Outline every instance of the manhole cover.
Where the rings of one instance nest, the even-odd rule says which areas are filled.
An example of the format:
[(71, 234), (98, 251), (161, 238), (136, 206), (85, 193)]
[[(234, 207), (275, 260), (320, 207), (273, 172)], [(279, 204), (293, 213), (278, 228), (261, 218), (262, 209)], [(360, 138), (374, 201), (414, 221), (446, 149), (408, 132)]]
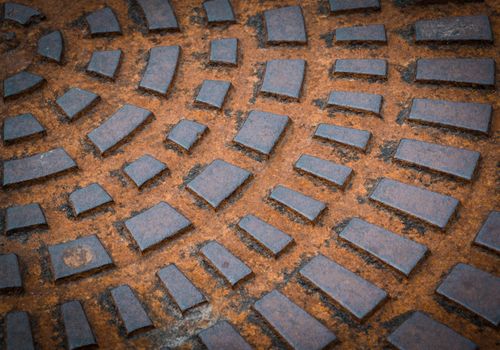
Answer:
[(0, 108), (2, 131), (0, 270), (0, 341), (6, 349), (98, 347), (102, 349), (281, 349), (380, 349), (390, 347), (401, 349), (492, 349), (499, 346), (497, 330), (500, 320), (498, 154), (498, 100), (495, 65), (499, 58), (500, 12), (499, 1), (349, 0), (260, 1), (216, 0), (136, 0), (78, 1), (42, 0), (23, 3), (4, 2), (0, 13), (2, 102)]

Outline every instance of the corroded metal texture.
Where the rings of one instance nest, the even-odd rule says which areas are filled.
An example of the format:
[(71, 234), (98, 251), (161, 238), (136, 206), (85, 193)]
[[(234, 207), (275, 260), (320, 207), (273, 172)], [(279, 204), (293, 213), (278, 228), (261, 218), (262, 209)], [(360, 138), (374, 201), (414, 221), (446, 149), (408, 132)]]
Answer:
[[(384, 349), (389, 347), (418, 348), (418, 337), (424, 338), (428, 347), (439, 346), (445, 337), (453, 347), (492, 349), (498, 347), (499, 244), (498, 81), (500, 22), (498, 1), (371, 0), (238, 0), (16, 0), (0, 6), (0, 121), (2, 138), (0, 152), (0, 347), (58, 349), (96, 344), (102, 349), (286, 348)], [(56, 30), (62, 34), (60, 63), (47, 59), (59, 46), (38, 55), (38, 41)], [(71, 94), (67, 91), (85, 91), (93, 94)]]

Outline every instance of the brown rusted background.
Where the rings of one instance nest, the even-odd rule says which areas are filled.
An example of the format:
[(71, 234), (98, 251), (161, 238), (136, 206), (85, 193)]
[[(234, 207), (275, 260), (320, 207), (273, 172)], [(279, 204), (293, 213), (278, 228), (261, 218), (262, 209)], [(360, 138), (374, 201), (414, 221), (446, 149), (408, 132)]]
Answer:
[[(80, 171), (38, 184), (0, 192), (1, 207), (39, 202), (45, 212), (51, 229), (26, 235), (0, 236), (0, 251), (18, 253), (24, 273), (25, 292), (20, 295), (0, 297), (0, 315), (14, 309), (30, 311), (35, 339), (45, 349), (61, 348), (65, 337), (56, 311), (58, 304), (71, 299), (81, 300), (101, 348), (157, 348), (163, 345), (190, 348), (198, 344), (193, 335), (222, 318), (229, 320), (252, 345), (263, 349), (277, 344), (267, 325), (257, 320), (250, 305), (267, 291), (277, 288), (335, 332), (341, 342), (339, 348), (382, 348), (394, 318), (411, 310), (423, 310), (488, 350), (498, 345), (498, 335), (493, 328), (461, 316), (459, 310), (441, 307), (434, 291), (442, 278), (457, 262), (466, 262), (498, 276), (498, 256), (470, 245), (489, 211), (498, 208), (498, 117), (499, 101), (496, 91), (410, 84), (402, 80), (406, 70), (417, 58), (446, 57), (494, 57), (499, 62), (500, 17), (498, 0), (462, 4), (452, 3), (400, 9), (391, 1), (382, 1), (382, 12), (329, 17), (326, 1), (232, 1), (239, 24), (217, 28), (206, 27), (201, 1), (172, 1), (181, 27), (180, 33), (148, 34), (137, 16), (138, 10), (123, 0), (93, 1), (22, 1), (40, 8), (48, 19), (27, 29), (3, 23), (1, 32), (15, 31), (20, 46), (1, 55), (0, 79), (26, 68), (47, 78), (45, 87), (14, 101), (0, 102), (0, 117), (32, 112), (48, 130), (46, 138), (1, 148), (1, 159), (24, 156), (62, 146), (77, 161)], [(320, 252), (387, 291), (391, 299), (362, 325), (349, 321), (297, 279), (298, 266)], [(380, 267), (339, 242), (333, 228), (355, 215), (429, 246), (431, 254), (408, 280), (385, 268)], [(457, 217), (445, 233), (405, 219), (372, 204), (366, 199), (376, 179), (386, 176), (456, 197), (461, 203)], [(494, 112), (491, 136), (483, 137), (396, 122), (400, 111), (409, 107), (413, 97), (492, 103)], [(390, 161), (390, 153), (401, 138), (410, 138), (476, 150), (482, 154), (478, 175), (471, 184), (403, 167)], [(193, 196), (183, 188), (183, 179), (194, 166), (207, 164), (218, 157), (251, 171), (255, 177), (239, 199), (218, 212), (198, 206)], [(106, 272), (72, 282), (53, 284), (49, 270), (46, 246), (97, 233), (117, 267)], [(495, 45), (416, 46), (407, 36), (409, 25), (419, 19), (487, 13), (494, 29)], [(161, 200), (167, 201), (190, 219), (195, 229), (142, 256), (124, 231), (118, 230), (119, 223), (139, 210), (153, 206)], [(230, 145), (245, 113), (255, 108), (290, 116), (292, 123), (271, 159), (259, 163)], [(114, 154), (104, 159), (95, 155), (84, 136), (127, 102), (153, 111), (155, 119)], [(309, 38), (308, 46), (259, 48), (254, 22), (261, 11), (288, 4), (301, 4)], [(265, 60), (283, 58), (302, 58), (308, 61), (301, 102), (283, 102), (266, 97), (253, 98)], [(275, 261), (249, 248), (232, 228), (239, 218), (251, 212), (291, 235), (297, 244)], [(151, 46), (179, 44), (183, 48), (178, 72), (168, 99), (137, 91)], [(147, 307), (157, 329), (129, 340), (118, 332), (120, 323), (105, 296), (109, 287), (128, 283)], [(256, 276), (233, 290), (209, 273), (199, 261), (199, 244), (211, 239), (219, 241), (250, 266)], [(282, 184), (328, 203), (328, 210), (317, 226), (298, 224), (268, 205), (265, 199), (274, 185)], [(169, 302), (154, 273), (172, 261), (208, 296), (209, 304), (183, 318)], [(292, 164), (305, 152), (352, 167), (355, 175), (345, 192), (332, 190), (296, 173)], [(382, 118), (321, 110), (317, 99), (325, 101), (331, 89), (377, 93), (384, 95)], [(367, 154), (343, 150), (312, 140), (313, 131), (320, 122), (333, 123), (372, 131), (373, 139)], [(68, 195), (75, 187), (99, 182), (116, 201), (111, 211), (76, 220), (67, 216)], [(336, 58), (386, 58), (389, 62), (389, 79), (382, 84), (365, 80), (331, 79), (328, 71)], [(328, 34), (339, 26), (385, 23), (389, 45), (376, 47), (327, 46)], [(168, 164), (170, 175), (140, 193), (122, 174), (121, 167), (147, 153)], [(181, 118), (195, 119), (211, 129), (189, 157), (164, 147), (166, 131)], [(98, 93), (103, 101), (74, 123), (66, 122), (53, 103), (70, 87), (78, 87)], [(233, 84), (223, 112), (193, 108), (194, 92), (204, 79), (228, 80)], [(94, 78), (84, 72), (93, 49), (123, 49), (123, 61), (114, 83)], [(115, 9), (124, 35), (108, 38), (90, 38), (82, 16), (106, 4)], [(240, 60), (238, 68), (213, 68), (207, 66), (210, 39), (236, 36), (240, 41)], [(42, 62), (36, 55), (36, 41), (43, 32), (62, 29), (66, 46), (64, 65)]]

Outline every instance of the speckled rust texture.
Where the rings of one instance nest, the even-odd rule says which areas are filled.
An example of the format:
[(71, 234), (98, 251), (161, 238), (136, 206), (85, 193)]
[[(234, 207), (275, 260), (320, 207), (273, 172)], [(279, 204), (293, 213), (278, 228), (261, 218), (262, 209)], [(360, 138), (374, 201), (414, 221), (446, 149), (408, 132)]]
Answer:
[[(237, 24), (208, 27), (201, 1), (171, 0), (180, 26), (180, 32), (148, 34), (138, 8), (124, 0), (95, 1), (23, 0), (24, 4), (39, 8), (47, 18), (26, 28), (9, 23), (0, 24), (1, 34), (15, 32), (18, 47), (1, 46), (0, 80), (24, 69), (45, 77), (46, 85), (13, 101), (0, 101), (0, 118), (30, 112), (48, 129), (46, 137), (0, 148), (1, 158), (25, 157), (62, 146), (77, 163), (79, 170), (39, 183), (0, 191), (1, 208), (38, 202), (44, 209), (50, 230), (10, 236), (0, 235), (0, 253), (17, 253), (21, 262), (25, 292), (0, 298), (0, 316), (14, 309), (30, 312), (34, 338), (43, 350), (64, 348), (64, 333), (57, 306), (69, 300), (81, 300), (99, 345), (102, 349), (155, 349), (167, 346), (188, 349), (201, 346), (195, 334), (222, 319), (228, 320), (251, 345), (261, 349), (284, 345), (250, 306), (265, 294), (276, 288), (326, 326), (339, 338), (338, 349), (383, 348), (389, 335), (409, 311), (422, 310), (487, 350), (498, 346), (498, 334), (492, 327), (438, 297), (434, 290), (454, 265), (463, 262), (499, 276), (499, 256), (471, 244), (490, 210), (499, 210), (498, 137), (500, 104), (497, 91), (413, 83), (415, 59), (442, 57), (491, 57), (500, 62), (499, 48), (500, 33), (499, 0), (398, 7), (391, 1), (382, 1), (380, 12), (354, 13), (337, 16), (329, 15), (327, 0), (232, 1)], [(389, 299), (361, 325), (300, 279), (298, 270), (319, 252), (388, 292)], [(356, 216), (428, 246), (430, 253), (408, 279), (351, 248), (338, 239), (338, 234), (349, 219)], [(387, 177), (457, 198), (461, 203), (458, 214), (444, 232), (378, 207), (367, 199), (378, 178)], [(476, 176), (470, 184), (393, 163), (392, 156), (401, 138), (411, 138), (478, 151), (482, 156)], [(491, 103), (495, 112), (489, 136), (482, 136), (413, 124), (404, 120), (413, 98), (422, 98)], [(115, 267), (82, 279), (55, 284), (51, 276), (47, 247), (95, 233), (112, 258)], [(486, 13), (490, 19), (496, 43), (489, 45), (416, 45), (410, 33), (411, 24), (421, 19)], [(143, 255), (136, 249), (122, 221), (161, 201), (168, 202), (192, 221), (194, 229)], [(186, 182), (217, 157), (252, 172), (253, 180), (219, 212), (211, 209), (186, 190)], [(291, 123), (270, 159), (258, 161), (241, 153), (231, 142), (248, 111), (255, 109), (290, 116)], [(150, 110), (156, 117), (105, 159), (97, 155), (86, 136), (126, 103)], [(283, 101), (257, 94), (266, 62), (275, 59), (306, 59), (307, 67), (300, 102)], [(308, 36), (307, 46), (265, 46), (265, 28), (261, 14), (266, 10), (301, 3)], [(296, 243), (278, 259), (268, 258), (239, 236), (234, 226), (245, 214), (254, 214), (293, 237)], [(151, 47), (181, 45), (182, 49), (178, 69), (167, 97), (138, 91)], [(184, 318), (178, 313), (157, 278), (156, 271), (173, 262), (206, 295), (209, 302)], [(156, 328), (133, 338), (125, 337), (118, 317), (109, 300), (109, 289), (127, 283), (144, 305)], [(268, 203), (268, 193), (279, 183), (328, 204), (328, 209), (315, 226), (297, 222)], [(252, 269), (254, 276), (232, 290), (203, 262), (198, 249), (207, 241), (217, 240)], [(292, 165), (304, 152), (351, 167), (355, 172), (345, 192), (336, 190), (297, 174)], [(68, 193), (95, 182), (101, 184), (116, 201), (109, 210), (77, 220), (68, 215)], [(363, 92), (383, 95), (382, 118), (324, 109), (330, 90)], [(381, 58), (389, 61), (388, 80), (381, 83), (363, 79), (332, 78), (329, 72), (336, 58)], [(326, 144), (311, 137), (320, 122), (371, 131), (374, 136), (366, 153)], [(141, 192), (125, 178), (120, 168), (147, 153), (168, 165), (170, 175)], [(387, 46), (335, 46), (332, 33), (338, 27), (384, 23), (388, 37)], [(208, 125), (209, 131), (188, 156), (165, 146), (166, 132), (183, 117)], [(101, 102), (81, 118), (69, 124), (55, 106), (55, 99), (73, 86), (101, 95)], [(92, 77), (84, 71), (93, 51), (123, 49), (123, 60), (114, 82)], [(232, 87), (222, 111), (195, 108), (193, 102), (204, 79), (231, 81)], [(85, 15), (106, 5), (113, 9), (122, 29), (122, 36), (91, 38), (85, 22)], [(229, 37), (239, 39), (239, 67), (223, 68), (208, 66), (210, 40)], [(51, 30), (62, 30), (65, 42), (64, 65), (47, 62), (36, 56), (37, 38)]]

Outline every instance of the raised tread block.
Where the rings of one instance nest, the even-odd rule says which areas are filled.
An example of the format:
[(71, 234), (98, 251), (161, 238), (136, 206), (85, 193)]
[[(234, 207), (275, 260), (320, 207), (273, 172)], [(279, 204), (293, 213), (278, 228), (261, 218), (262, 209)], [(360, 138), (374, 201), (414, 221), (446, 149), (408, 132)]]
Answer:
[(89, 347), (96, 346), (97, 344), (95, 337), (83, 308), (80, 302), (75, 300), (73, 301), (65, 302), (60, 308), (65, 331), (67, 348), (70, 350), (74, 350)]
[(168, 170), (167, 166), (162, 162), (150, 155), (146, 154), (135, 160), (129, 164), (124, 167), (123, 170), (127, 176), (131, 179), (138, 188), (141, 189), (145, 187)]
[(0, 293), (8, 293), (12, 291), (21, 291), (23, 288), (23, 283), (22, 276), (19, 264), (19, 260), (17, 255), (13, 253), (7, 254), (0, 254)]
[(217, 209), (242, 186), (250, 179), (252, 175), (249, 171), (232, 164), (219, 159), (216, 159), (205, 168), (201, 173), (188, 183), (187, 188), (189, 190), (207, 202), (212, 208)]
[(260, 90), (261, 93), (292, 100), (297, 100), (300, 98), (305, 74), (306, 64), (306, 60), (292, 59), (294, 60), (289, 59), (285, 60), (274, 60), (266, 62), (266, 68), (262, 86)]
[(459, 16), (417, 21), (414, 26), (415, 30), (415, 42), (421, 42), (493, 42), (493, 36), (488, 16), (484, 15), (478, 15), (476, 16)]
[(113, 266), (113, 261), (96, 235), (90, 235), (75, 239), (75, 240), (53, 245), (48, 248), (53, 276), (53, 279), (57, 282), (65, 279), (82, 277), (88, 274), (95, 273)]
[(4, 144), (8, 145), (26, 140), (31, 139), (37, 138), (46, 135), (46, 130), (44, 126), (30, 113), (7, 117), (4, 119), (3, 128), (3, 133), (2, 137)]
[(214, 325), (201, 331), (198, 335), (201, 341), (206, 347), (209, 350), (252, 350), (252, 348), (240, 334), (235, 329), (228, 321), (219, 321)]
[(192, 226), (191, 221), (166, 202), (160, 202), (154, 206), (149, 208), (125, 221), (125, 226), (130, 233), (142, 253), (157, 246), (173, 236), (183, 233)]
[(275, 257), (281, 254), (287, 247), (293, 243), (294, 239), (287, 234), (268, 223), (253, 215), (248, 214), (239, 220), (238, 227), (239, 228), (248, 234)]
[(417, 350), (424, 349), (457, 350), (474, 350), (478, 348), (476, 344), (461, 335), (445, 325), (435, 320), (423, 312), (416, 311), (394, 331), (389, 335), (388, 340), (393, 346), (399, 350)]
[(23, 311), (10, 311), (5, 318), (5, 334), (4, 332), (5, 346), (5, 350), (35, 350), (35, 346), (32, 333), (30, 318), (28, 313)]
[(98, 150), (101, 156), (105, 156), (117, 148), (142, 126), (153, 118), (153, 114), (148, 110), (129, 104), (125, 104), (101, 125), (93, 130), (87, 135), (90, 140)]
[(364, 112), (373, 114), (380, 117), (381, 111), (383, 97), (381, 95), (375, 94), (355, 92), (343, 91), (332, 91), (329, 96), (327, 104), (334, 107), (341, 109), (348, 110), (356, 112)]
[(292, 348), (298, 350), (320, 350), (337, 341), (336, 335), (316, 319), (277, 290), (273, 290), (265, 295), (255, 303), (253, 307), (266, 321), (281, 338)]
[(419, 123), (458, 129), (471, 132), (475, 132), (483, 134), (489, 134), (492, 116), (492, 105), (483, 103), (471, 103), (457, 102), (442, 100), (420, 99), (414, 99), (413, 101), (408, 120)]
[(115, 14), (112, 9), (108, 7), (105, 7), (94, 11), (86, 16), (86, 20), (88, 24), (90, 33), (92, 37), (111, 35), (121, 35), (121, 28), (117, 18)]
[(431, 59), (418, 59), (417, 63), (415, 81), (420, 83), (443, 84), (448, 84), (460, 86), (485, 87), (494, 87), (495, 83), (495, 61), (490, 58), (433, 58)]
[(456, 177), (463, 180), (471, 181), (478, 164), (480, 157), (480, 153), (478, 152), (465, 149), (442, 145), (411, 139), (402, 139), (399, 144), (394, 157), (396, 160)]
[(56, 100), (57, 106), (63, 111), (67, 118), (71, 121), (75, 120), (97, 103), (100, 99), (99, 95), (89, 91), (78, 88), (71, 88)]
[(500, 255), (500, 211), (491, 211), (475, 238), (474, 243), (478, 245), (491, 250)]
[(351, 43), (354, 44), (370, 43), (375, 44), (384, 44), (387, 42), (387, 38), (384, 24), (372, 24), (374, 25), (358, 26), (339, 28), (335, 30), (335, 42), (339, 44)]
[(396, 234), (392, 232), (358, 218), (353, 218), (338, 236), (363, 250), (402, 273), (408, 277), (420, 261), (424, 258), (428, 251), (426, 246)]
[(140, 332), (146, 331), (154, 327), (154, 326), (146, 311), (132, 289), (127, 285), (122, 285), (112, 289), (110, 293), (114, 304), (125, 328), (127, 336), (131, 336)]
[(383, 178), (377, 185), (369, 197), (371, 200), (405, 214), (423, 221), (442, 230), (446, 228), (450, 220), (455, 213), (460, 202), (453, 197), (434, 192), (387, 178)]
[(299, 6), (287, 6), (264, 11), (264, 16), (266, 25), (267, 39), (267, 44), (298, 44), (302, 45), (307, 43), (307, 35), (304, 18), (301, 7)]
[(313, 176), (328, 183), (341, 188), (345, 187), (353, 172), (353, 170), (346, 166), (339, 164), (317, 157), (305, 154), (303, 153), (293, 166), (297, 171), (305, 173)]
[(157, 31), (174, 31), (179, 30), (179, 25), (173, 8), (170, 0), (137, 0), (146, 18), (148, 29), (150, 32)]
[(181, 311), (183, 313), (199, 305), (204, 304), (207, 300), (203, 293), (179, 270), (175, 264), (170, 264), (157, 272), (158, 276), (165, 287), (169, 295)]
[(226, 248), (217, 242), (211, 241), (204, 245), (200, 250), (203, 256), (208, 260), (209, 264), (215, 268), (224, 278), (229, 283), (231, 287), (235, 287), (238, 283), (251, 277), (253, 274), (252, 270), (243, 262), (239, 258), (235, 256)]
[(45, 83), (45, 79), (37, 74), (26, 71), (22, 71), (6, 78), (3, 82), (3, 96), (4, 100), (11, 99), (18, 97), (23, 94), (28, 93), (37, 89)]
[(232, 141), (239, 145), (266, 156), (270, 156), (273, 150), (282, 136), (290, 122), (290, 118), (288, 116), (259, 111), (251, 111), (244, 123)]
[(177, 70), (181, 50), (180, 46), (160, 46), (149, 49), (149, 58), (147, 66), (142, 78), (139, 84), (139, 88), (149, 92), (155, 93), (166, 96), (171, 86)]
[(369, 142), (371, 138), (371, 133), (368, 131), (344, 127), (336, 125), (330, 124), (323, 124), (319, 124), (313, 136), (319, 139), (332, 142), (343, 145), (349, 146), (362, 151), (366, 151)]
[(48, 177), (55, 176), (67, 171), (78, 168), (75, 162), (66, 152), (63, 148), (57, 148), (52, 150), (23, 158), (3, 161), (3, 186), (9, 186), (18, 185), (45, 179)]
[(383, 290), (370, 282), (362, 278), (323, 255), (319, 255), (314, 258), (299, 271), (300, 275), (317, 287), (330, 298), (352, 314), (357, 320), (362, 321), (371, 315), (387, 298), (387, 293)]
[(460, 263), (455, 265), (437, 288), (436, 292), (440, 295), (482, 318), (496, 327), (500, 324), (500, 278), (494, 275), (470, 265)]
[(88, 73), (94, 74), (98, 76), (114, 80), (117, 71), (121, 61), (122, 54), (122, 50), (106, 50), (102, 51), (94, 51), (88, 64), (86, 69)]
[(69, 200), (73, 209), (75, 216), (80, 216), (102, 207), (113, 202), (112, 198), (100, 184), (94, 183), (82, 188), (76, 190), (69, 195)]
[(5, 215), (5, 233), (10, 234), (22, 231), (26, 232), (42, 228), (47, 228), (48, 226), (44, 212), (41, 206), (37, 203), (32, 203), (30, 204), (7, 207)]
[(37, 53), (43, 57), (56, 62), (60, 64), (63, 58), (64, 48), (64, 42), (62, 34), (60, 31), (56, 30), (44, 35), (38, 40), (37, 47)]
[(319, 217), (326, 208), (326, 204), (313, 198), (278, 184), (270, 193), (269, 198), (270, 199), (284, 206), (292, 211), (312, 223), (316, 222)]

